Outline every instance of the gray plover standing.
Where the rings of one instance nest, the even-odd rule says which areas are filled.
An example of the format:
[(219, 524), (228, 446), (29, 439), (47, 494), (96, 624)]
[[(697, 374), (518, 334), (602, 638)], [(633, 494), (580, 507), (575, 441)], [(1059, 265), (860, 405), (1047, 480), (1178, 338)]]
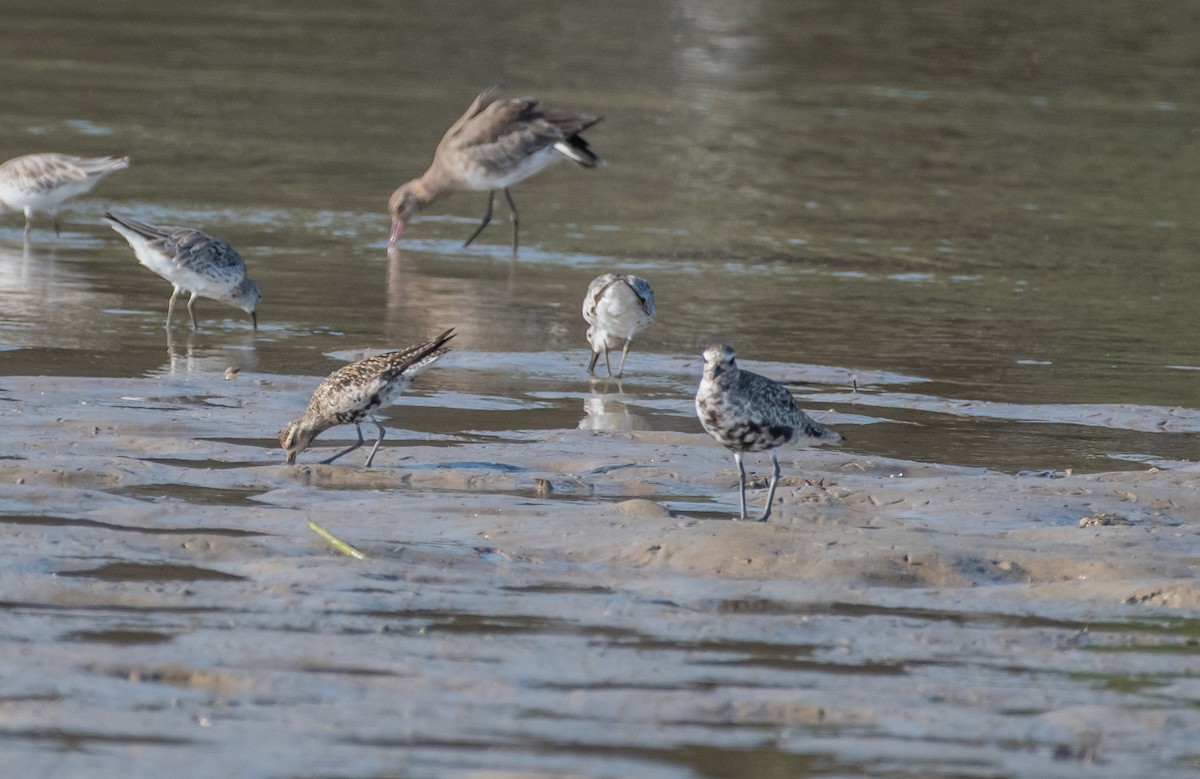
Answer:
[(23, 211), (26, 217), (25, 234), (29, 234), (32, 228), (32, 216), (35, 211), (47, 212), (53, 216), (56, 236), (61, 230), (57, 214), (58, 207), (63, 201), (90, 191), (106, 174), (129, 167), (129, 157), (88, 158), (55, 153), (41, 153), (19, 156), (0, 164), (0, 205), (12, 210)]
[(198, 329), (193, 306), (198, 295), (230, 304), (251, 315), (253, 328), (257, 329), (256, 308), (262, 294), (257, 283), (246, 276), (245, 262), (238, 252), (228, 243), (191, 228), (152, 225), (106, 212), (105, 218), (113, 228), (128, 241), (140, 263), (173, 284), (174, 288), (169, 300), (166, 327), (169, 329), (176, 297), (183, 291), (191, 292), (187, 306), (193, 329)]
[(385, 429), (373, 413), (394, 402), (413, 380), (449, 350), (443, 345), (455, 335), (453, 327), (432, 340), (400, 350), (368, 357), (338, 369), (325, 378), (313, 393), (304, 416), (287, 424), (280, 432), (279, 441), (286, 454), (286, 464), (294, 464), (296, 457), (322, 432), (339, 424), (354, 424), (358, 434), (357, 443), (320, 462), (327, 464), (366, 444), (360, 424), (368, 419), (378, 427), (378, 436), (365, 464), (369, 468), (385, 434)]
[(389, 242), (394, 245), (408, 222), (421, 210), (447, 195), (457, 192), (488, 191), (487, 209), (480, 224), (464, 243), (464, 248), (478, 236), (491, 220), (495, 190), (502, 190), (510, 209), (513, 253), (518, 249), (519, 215), (508, 187), (536, 174), (553, 161), (564, 156), (587, 168), (595, 167), (599, 160), (579, 134), (601, 119), (590, 115), (538, 108), (538, 101), (526, 98), (501, 99), (493, 88), (477, 96), (466, 112), (447, 131), (436, 149), (433, 161), (425, 173), (395, 190), (388, 203), (393, 225)]
[[(823, 441), (836, 442), (843, 439), (838, 433), (814, 421), (800, 409), (791, 395), (782, 384), (752, 372), (738, 369), (735, 350), (727, 345), (715, 345), (706, 348), (703, 355), (705, 361), (704, 372), (695, 400), (697, 415), (704, 429), (721, 444), (732, 451), (739, 471), (740, 519), (747, 520), (745, 490), (746, 476), (742, 461), (742, 453), (772, 450), (782, 445)], [(775, 452), (771, 451), (773, 473), (764, 510), (758, 520), (767, 521), (781, 471)]]
[(593, 375), (599, 356), (603, 352), (609, 377), (613, 377), (608, 352), (623, 343), (621, 360), (616, 377), (623, 376), (623, 367), (631, 342), (636, 333), (655, 321), (656, 312), (653, 290), (647, 281), (635, 275), (607, 273), (594, 279), (589, 286), (583, 302), (582, 313), (589, 326), (586, 336), (592, 351), (588, 372)]

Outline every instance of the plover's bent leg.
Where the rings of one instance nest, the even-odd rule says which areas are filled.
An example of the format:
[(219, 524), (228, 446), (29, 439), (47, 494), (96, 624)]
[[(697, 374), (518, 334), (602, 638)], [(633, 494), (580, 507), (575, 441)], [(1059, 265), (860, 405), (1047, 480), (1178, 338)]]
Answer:
[(774, 451), (772, 451), (771, 456), (773, 467), (773, 474), (769, 488), (766, 505), (758, 521), (766, 522), (772, 510), (774, 496), (781, 471), (780, 466)]
[(745, 488), (746, 476), (740, 452), (735, 452), (734, 454), (739, 473), (740, 520), (747, 520)]
[(512, 227), (512, 249), (514, 254), (518, 253), (519, 237), (519, 213), (509, 190), (506, 186), (503, 191), (510, 210), (510, 219)]
[(463, 244), (464, 248), (470, 245), (490, 222), (493, 212), (494, 190), (489, 190), (488, 195), (487, 208), (479, 226), (475, 230)]
[(168, 309), (168, 313), (165, 327), (169, 330), (176, 298), (181, 291), (179, 285), (174, 285), (173, 292), (169, 300)]
[(333, 456), (321, 461), (321, 464), (329, 464), (341, 457), (359, 448), (365, 444), (365, 440), (362, 433), (361, 427), (361, 423), (355, 423), (358, 436), (358, 441), (354, 444)]
[(190, 296), (187, 305), (187, 307), (193, 328), (193, 330), (198, 330), (197, 322), (194, 314), (194, 310), (193, 306), (198, 294), (197, 292), (193, 291)]
[(365, 463), (365, 467), (371, 467), (373, 459), (385, 436), (385, 429), (380, 422), (372, 416), (371, 421), (378, 427), (378, 437)]

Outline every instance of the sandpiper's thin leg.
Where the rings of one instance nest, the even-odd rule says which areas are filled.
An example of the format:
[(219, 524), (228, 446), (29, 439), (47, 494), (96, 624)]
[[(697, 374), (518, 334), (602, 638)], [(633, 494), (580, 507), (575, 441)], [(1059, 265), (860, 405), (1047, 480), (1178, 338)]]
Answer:
[(56, 211), (53, 214), (55, 233), (56, 238), (61, 237), (61, 227), (59, 218)]
[(592, 353), (591, 359), (588, 366), (588, 371), (589, 375), (595, 375), (594, 369), (598, 361), (600, 354), (599, 350)]
[(378, 429), (378, 437), (366, 461), (365, 466), (369, 468), (378, 449), (385, 436), (385, 428), (381, 425), (377, 419), (372, 418), (372, 420)]
[(180, 288), (178, 286), (174, 286), (173, 292), (169, 300), (168, 309), (168, 313), (165, 326), (169, 331), (170, 325), (176, 298), (180, 292)]
[(518, 252), (519, 240), (519, 214), (514, 200), (511, 195), (510, 190), (506, 187), (503, 191), (510, 210), (510, 219), (512, 227), (512, 247), (514, 255)]
[(747, 520), (745, 492), (745, 485), (746, 477), (740, 451), (734, 453), (736, 463), (739, 471), (740, 509), (740, 515), (739, 519), (743, 520)]
[(365, 444), (365, 440), (362, 432), (360, 423), (355, 423), (358, 436), (358, 441), (354, 444), (342, 451), (320, 462), (323, 464), (329, 464), (341, 457), (359, 448)]
[(465, 242), (463, 245), (464, 248), (470, 245), (490, 222), (493, 212), (494, 190), (489, 190), (488, 195), (487, 208), (480, 224)]
[(27, 238), (30, 234), (32, 229), (32, 210), (27, 207), (24, 209), (26, 220), (24, 231), (24, 234)]
[(766, 522), (772, 510), (774, 496), (781, 471), (777, 458), (772, 450), (771, 455), (773, 466), (773, 475), (769, 487), (766, 505), (763, 512), (757, 521)]
[(613, 374), (611, 368), (609, 356), (609, 348), (605, 344), (604, 353), (607, 373), (609, 378), (613, 378)]
[(193, 305), (199, 293), (193, 291), (190, 296), (187, 305), (188, 310), (194, 330), (198, 330), (197, 322), (194, 313)]
[(631, 344), (631, 339), (627, 339), (623, 347), (621, 361), (618, 368), (617, 378), (621, 378), (623, 375), (623, 368), (626, 357)]

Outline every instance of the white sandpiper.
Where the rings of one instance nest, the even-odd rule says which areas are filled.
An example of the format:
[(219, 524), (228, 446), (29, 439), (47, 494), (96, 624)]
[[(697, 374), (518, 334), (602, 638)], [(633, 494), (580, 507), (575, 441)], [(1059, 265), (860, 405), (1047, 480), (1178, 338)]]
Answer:
[(113, 228), (128, 241), (140, 263), (173, 284), (174, 288), (169, 301), (166, 325), (169, 329), (176, 297), (183, 291), (191, 292), (187, 306), (194, 330), (198, 329), (193, 306), (198, 295), (230, 304), (251, 315), (253, 327), (257, 329), (256, 307), (262, 295), (258, 284), (246, 276), (246, 267), (243, 258), (230, 244), (193, 228), (151, 225), (107, 212), (105, 218)]
[(322, 461), (327, 464), (366, 444), (360, 424), (369, 418), (378, 428), (378, 436), (365, 464), (369, 468), (385, 434), (385, 429), (375, 416), (374, 412), (393, 403), (412, 381), (449, 350), (443, 345), (455, 335), (453, 328), (432, 339), (402, 350), (371, 356), (339, 368), (324, 379), (313, 393), (304, 416), (287, 424), (280, 432), (279, 441), (286, 454), (286, 464), (294, 464), (297, 456), (323, 431), (340, 424), (354, 424), (358, 434), (358, 442)]
[(32, 216), (35, 211), (47, 212), (53, 216), (56, 235), (62, 232), (56, 210), (63, 201), (90, 191), (106, 174), (129, 167), (129, 157), (112, 157), (90, 158), (54, 153), (40, 153), (20, 156), (0, 164), (0, 204), (8, 209), (25, 212), (25, 233), (27, 237), (32, 229)]
[(801, 408), (782, 384), (755, 373), (737, 368), (735, 350), (727, 345), (712, 345), (703, 352), (705, 362), (704, 373), (696, 395), (695, 406), (701, 425), (714, 439), (733, 452), (739, 473), (740, 519), (747, 520), (745, 491), (746, 476), (742, 460), (742, 453), (771, 450), (773, 473), (764, 510), (758, 520), (766, 521), (771, 513), (773, 500), (780, 473), (780, 466), (774, 448), (784, 445), (842, 441), (842, 435), (812, 420)]
[(637, 333), (655, 321), (656, 311), (653, 289), (646, 280), (634, 275), (608, 273), (594, 279), (589, 286), (583, 302), (582, 313), (589, 326), (586, 336), (593, 353), (587, 371), (592, 375), (599, 357), (603, 351), (609, 377), (613, 377), (608, 352), (623, 343), (621, 361), (615, 378), (623, 376), (623, 366), (632, 340)]
[(480, 224), (465, 242), (467, 247), (491, 221), (495, 190), (502, 190), (510, 209), (513, 253), (518, 251), (519, 216), (509, 187), (536, 174), (553, 161), (566, 157), (587, 168), (595, 167), (600, 161), (579, 133), (601, 120), (597, 117), (560, 110), (540, 109), (537, 101), (528, 98), (500, 99), (495, 89), (488, 89), (476, 97), (468, 109), (445, 133), (426, 172), (395, 190), (388, 203), (393, 225), (389, 242), (394, 245), (408, 222), (420, 211), (443, 197), (456, 192), (488, 191), (487, 209)]

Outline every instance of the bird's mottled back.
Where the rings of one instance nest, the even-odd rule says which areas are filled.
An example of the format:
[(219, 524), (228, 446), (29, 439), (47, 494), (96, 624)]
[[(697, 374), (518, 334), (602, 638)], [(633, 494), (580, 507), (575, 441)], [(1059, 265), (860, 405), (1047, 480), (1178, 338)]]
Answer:
[[(293, 463), (297, 454), (302, 451), (324, 430), (340, 424), (358, 424), (371, 417), (375, 410), (388, 405), (421, 373), (449, 350), (445, 345), (455, 334), (452, 328), (433, 339), (401, 350), (370, 356), (335, 370), (314, 391), (304, 416), (289, 423), (281, 431), (280, 442), (287, 455), (287, 463)], [(374, 448), (366, 464), (374, 457)], [(380, 426), (380, 441), (384, 429)]]

